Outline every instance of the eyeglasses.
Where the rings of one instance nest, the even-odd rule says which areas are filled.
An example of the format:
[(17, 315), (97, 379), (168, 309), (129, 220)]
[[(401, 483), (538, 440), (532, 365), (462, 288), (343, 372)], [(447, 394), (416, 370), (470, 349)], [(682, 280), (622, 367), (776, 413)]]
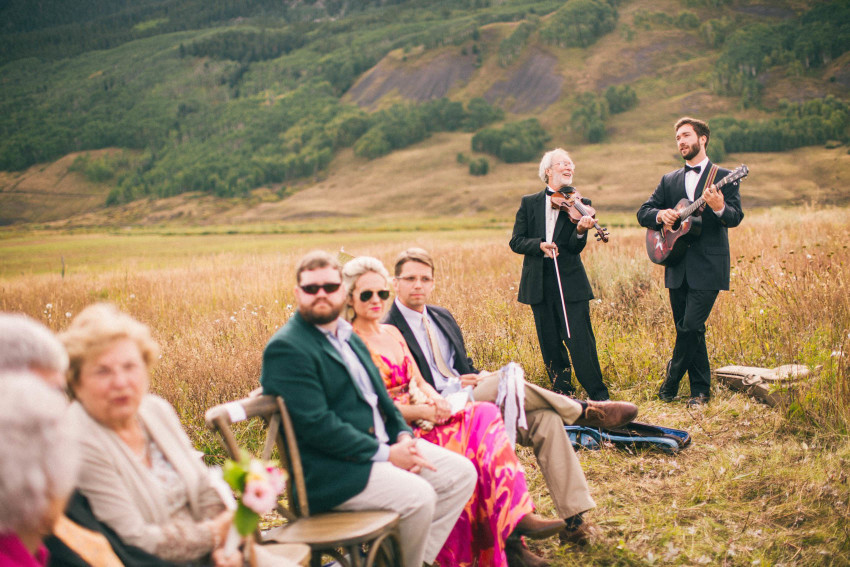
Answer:
[(424, 284), (428, 284), (433, 282), (433, 278), (429, 276), (420, 276), (422, 277), (414, 276), (407, 276), (405, 277), (397, 277), (396, 279), (404, 282), (408, 284), (412, 284), (418, 281)]
[(365, 290), (360, 293), (359, 298), (361, 302), (366, 302), (370, 300), (375, 293), (382, 300), (388, 299), (390, 293), (389, 290), (383, 289), (385, 290)]
[(325, 291), (326, 294), (331, 294), (337, 291), (341, 287), (342, 283), (326, 283), (322, 284), (311, 284), (303, 285), (299, 286), (302, 291), (310, 295), (316, 295), (320, 289)]

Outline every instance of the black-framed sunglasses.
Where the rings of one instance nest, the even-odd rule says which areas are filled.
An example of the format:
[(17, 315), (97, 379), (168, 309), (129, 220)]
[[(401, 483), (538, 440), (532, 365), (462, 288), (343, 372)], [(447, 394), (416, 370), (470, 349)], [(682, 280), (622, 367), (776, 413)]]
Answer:
[(375, 292), (381, 300), (387, 300), (390, 294), (389, 290), (383, 289), (385, 290), (364, 290), (359, 294), (359, 298), (361, 302), (365, 302), (369, 301), (372, 297)]
[(314, 295), (318, 293), (320, 289), (324, 290), (326, 294), (331, 294), (337, 291), (341, 287), (342, 283), (326, 283), (322, 284), (308, 284), (299, 286), (302, 291), (310, 295)]

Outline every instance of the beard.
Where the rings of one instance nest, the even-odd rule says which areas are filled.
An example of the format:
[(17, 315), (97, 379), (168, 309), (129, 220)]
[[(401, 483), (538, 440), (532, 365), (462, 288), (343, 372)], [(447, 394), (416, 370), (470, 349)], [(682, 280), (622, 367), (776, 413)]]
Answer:
[(700, 153), (700, 147), (699, 143), (697, 143), (689, 146), (688, 147), (687, 153), (683, 153), (683, 158), (687, 161), (693, 158)]
[(321, 300), (317, 300), (309, 305), (299, 305), (298, 310), (303, 319), (308, 323), (316, 325), (325, 325), (337, 319), (341, 315), (343, 304), (336, 305), (327, 300), (327, 308), (321, 310), (318, 308), (322, 307)]

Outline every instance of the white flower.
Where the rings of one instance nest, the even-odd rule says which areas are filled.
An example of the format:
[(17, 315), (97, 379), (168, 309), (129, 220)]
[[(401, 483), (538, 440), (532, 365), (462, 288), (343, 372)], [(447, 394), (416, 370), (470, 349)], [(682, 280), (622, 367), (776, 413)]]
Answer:
[(45, 307), (47, 308), (45, 309), (52, 309), (53, 305), (52, 303), (47, 303)]
[(72, 311), (71, 313), (70, 311), (65, 313), (65, 317), (68, 318), (72, 317)]

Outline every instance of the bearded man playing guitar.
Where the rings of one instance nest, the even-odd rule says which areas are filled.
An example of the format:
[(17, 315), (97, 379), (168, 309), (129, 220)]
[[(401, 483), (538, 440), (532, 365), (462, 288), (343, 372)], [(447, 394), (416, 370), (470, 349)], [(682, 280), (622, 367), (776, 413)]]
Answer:
[[(739, 225), (743, 217), (737, 179), (718, 188), (714, 185), (731, 172), (713, 165), (705, 154), (711, 133), (706, 122), (685, 116), (675, 123), (676, 146), (686, 163), (685, 167), (666, 174), (650, 197), (637, 212), (638, 222), (645, 227), (663, 234), (686, 228), (682, 205), (702, 199), (709, 209), (701, 213), (701, 230), (694, 230), (689, 238), (680, 243), (678, 257), (668, 262), (653, 257), (651, 238), (647, 237), (648, 251), (654, 262), (665, 263), (665, 287), (669, 289), (669, 297), (676, 329), (676, 343), (657, 397), (664, 401), (672, 401), (678, 394), (680, 380), (687, 371), (690, 383), (689, 406), (705, 404), (710, 398), (710, 368), (705, 340), (705, 324), (720, 290), (728, 290), (730, 279), (730, 255), (727, 228)], [(656, 236), (658, 249), (664, 247), (661, 239)], [(742, 166), (744, 176), (747, 166)]]

